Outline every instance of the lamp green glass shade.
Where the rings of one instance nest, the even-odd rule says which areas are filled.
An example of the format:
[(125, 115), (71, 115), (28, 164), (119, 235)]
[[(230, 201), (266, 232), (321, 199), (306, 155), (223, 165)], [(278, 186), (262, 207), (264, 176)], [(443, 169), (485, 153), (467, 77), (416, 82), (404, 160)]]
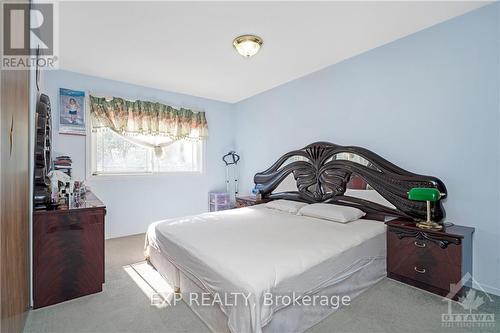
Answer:
[(423, 229), (440, 230), (444, 227), (443, 226), (431, 220), (431, 202), (435, 202), (441, 199), (442, 196), (439, 190), (435, 188), (412, 188), (408, 193), (408, 199), (415, 201), (426, 201), (427, 219), (428, 220), (417, 223), (416, 226)]
[(418, 201), (429, 201), (433, 202), (437, 201), (441, 198), (441, 194), (439, 190), (435, 188), (412, 188), (408, 193), (408, 198), (409, 200)]

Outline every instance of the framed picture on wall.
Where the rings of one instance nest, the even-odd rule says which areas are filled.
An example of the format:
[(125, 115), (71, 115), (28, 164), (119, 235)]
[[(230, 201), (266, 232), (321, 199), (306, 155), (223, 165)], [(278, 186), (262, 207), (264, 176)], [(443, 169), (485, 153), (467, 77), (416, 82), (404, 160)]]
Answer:
[(78, 91), (62, 88), (60, 88), (59, 123), (59, 133), (64, 134), (86, 135), (86, 124), (85, 101), (85, 91)]

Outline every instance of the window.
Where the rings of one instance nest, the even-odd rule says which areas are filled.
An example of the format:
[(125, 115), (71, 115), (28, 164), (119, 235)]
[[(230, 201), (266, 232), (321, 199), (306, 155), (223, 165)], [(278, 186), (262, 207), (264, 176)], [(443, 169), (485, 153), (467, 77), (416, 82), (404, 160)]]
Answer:
[(155, 137), (130, 137), (122, 136), (108, 129), (102, 129), (91, 134), (92, 152), (92, 175), (119, 174), (150, 173), (175, 172), (202, 172), (202, 166), (203, 140), (191, 140), (187, 139), (168, 142), (163, 138), (162, 148), (158, 149), (154, 149), (140, 144), (136, 139), (147, 140), (154, 144)]

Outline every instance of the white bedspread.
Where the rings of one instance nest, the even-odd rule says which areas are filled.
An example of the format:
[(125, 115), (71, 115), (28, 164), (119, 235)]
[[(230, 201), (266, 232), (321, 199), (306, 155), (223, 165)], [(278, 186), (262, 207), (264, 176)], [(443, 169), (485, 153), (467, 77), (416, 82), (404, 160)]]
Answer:
[(279, 306), (263, 305), (263, 293), (282, 293), (294, 291), (299, 294), (310, 294), (344, 279), (351, 273), (361, 269), (372, 261), (385, 257), (385, 244), (380, 236), (375, 243), (367, 241), (385, 233), (385, 225), (380, 221), (360, 220), (344, 224), (286, 213), (261, 206), (250, 207), (156, 222), (150, 225), (146, 239), (146, 246), (153, 246), (181, 270), (195, 277), (204, 288), (212, 293), (223, 293), (238, 292), (251, 293), (251, 306), (234, 306), (220, 309), (228, 316), (228, 325), (232, 332), (259, 332), (272, 318), (273, 313), (278, 310)]

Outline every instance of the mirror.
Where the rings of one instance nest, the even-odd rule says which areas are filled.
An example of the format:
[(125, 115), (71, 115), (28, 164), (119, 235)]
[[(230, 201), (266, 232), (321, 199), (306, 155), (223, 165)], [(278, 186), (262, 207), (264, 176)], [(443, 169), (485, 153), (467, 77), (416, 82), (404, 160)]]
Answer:
[(354, 153), (344, 152), (340, 153), (338, 153), (334, 155), (327, 159), (325, 163), (327, 163), (336, 160), (345, 160), (353, 162), (367, 167), (374, 170), (379, 171), (381, 170), (376, 167), (376, 166), (361, 156)]
[(301, 161), (312, 163), (311, 160), (306, 157), (299, 155), (294, 155), (289, 157), (288, 157), (278, 169), (279, 170), (288, 165), (294, 162)]

